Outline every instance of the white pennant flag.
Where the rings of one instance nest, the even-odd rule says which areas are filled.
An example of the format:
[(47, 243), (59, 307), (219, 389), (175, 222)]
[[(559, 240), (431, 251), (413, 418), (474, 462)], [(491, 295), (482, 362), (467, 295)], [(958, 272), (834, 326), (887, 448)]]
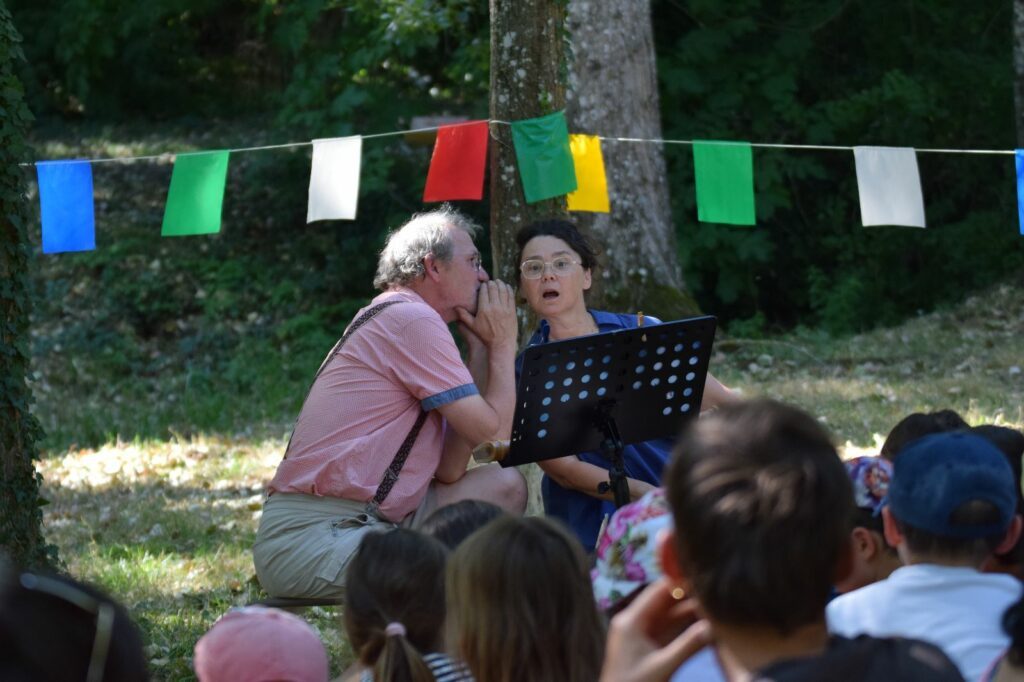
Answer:
[(313, 149), (308, 201), (307, 223), (320, 220), (343, 219), (354, 219), (356, 214), (360, 176), (362, 136), (313, 140)]
[(921, 186), (915, 150), (911, 148), (873, 147), (855, 147), (854, 152), (862, 221), (863, 226), (894, 225), (925, 228), (925, 216)]

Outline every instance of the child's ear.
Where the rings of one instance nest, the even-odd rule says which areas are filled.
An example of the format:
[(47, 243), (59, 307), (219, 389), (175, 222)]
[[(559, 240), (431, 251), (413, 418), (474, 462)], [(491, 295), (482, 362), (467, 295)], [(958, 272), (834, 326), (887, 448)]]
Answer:
[(667, 529), (660, 532), (657, 540), (658, 544), (657, 549), (659, 562), (663, 572), (667, 577), (675, 583), (679, 583), (683, 582), (685, 578), (680, 563), (678, 551), (676, 534), (674, 529)]
[(1023, 522), (1021, 514), (1015, 514), (1003, 539), (995, 550), (994, 554), (1004, 554), (1010, 551), (1017, 543), (1021, 536)]
[(891, 514), (890, 508), (887, 506), (882, 508), (883, 527), (885, 540), (889, 546), (896, 548), (904, 542), (904, 537), (897, 526), (895, 518)]
[[(853, 530), (851, 535), (852, 539), (852, 548), (854, 552), (865, 560), (870, 561), (877, 555), (884, 545), (884, 540), (879, 533), (873, 531), (861, 526), (857, 526)], [(881, 547), (878, 543), (882, 543)]]

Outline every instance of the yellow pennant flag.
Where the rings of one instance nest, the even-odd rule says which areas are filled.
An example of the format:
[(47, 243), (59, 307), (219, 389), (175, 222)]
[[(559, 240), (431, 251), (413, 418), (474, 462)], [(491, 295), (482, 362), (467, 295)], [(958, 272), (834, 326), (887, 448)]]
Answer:
[(568, 211), (583, 211), (607, 213), (610, 211), (605, 170), (599, 137), (584, 135), (570, 135), (570, 147), (574, 163), (578, 189), (567, 195)]

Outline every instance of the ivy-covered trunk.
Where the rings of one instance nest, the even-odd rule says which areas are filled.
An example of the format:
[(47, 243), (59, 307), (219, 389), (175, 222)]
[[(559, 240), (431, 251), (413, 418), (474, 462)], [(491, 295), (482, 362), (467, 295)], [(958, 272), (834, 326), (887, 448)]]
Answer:
[[(697, 312), (692, 298), (684, 291), (671, 212), (665, 161), (661, 144), (602, 141), (611, 207), (611, 213), (574, 213), (575, 222), (605, 247), (604, 268), (590, 295), (591, 304), (625, 312), (641, 311), (671, 319)], [(567, 97), (569, 123), (571, 131), (608, 137), (662, 139), (662, 133), (654, 43), (649, 0), (572, 0), (568, 5), (568, 23), (571, 46), (569, 89)]]
[(32, 116), (23, 102), (23, 90), (14, 72), (15, 60), (24, 59), (20, 47), (21, 39), (5, 6), (0, 1), (0, 113), (0, 200), (0, 552), (21, 566), (36, 567), (56, 558), (55, 553), (49, 554), (42, 534), (39, 489), (40, 478), (33, 465), (40, 428), (29, 410), (32, 399), (26, 379), (29, 368), (28, 333), (30, 298), (28, 280), (30, 252), (28, 241), (29, 214), (24, 184), (25, 170), (17, 165), (29, 159), (24, 137)]
[[(564, 43), (565, 0), (490, 0), (491, 27), (490, 48), (490, 119), (508, 122), (538, 117), (564, 109), (566, 82)], [(495, 277), (513, 283), (518, 277), (517, 264), (512, 262), (515, 252), (515, 234), (520, 228), (537, 219), (565, 215), (566, 205), (564, 196), (527, 205), (524, 197), (509, 126), (492, 123), (490, 164), (491, 238)]]

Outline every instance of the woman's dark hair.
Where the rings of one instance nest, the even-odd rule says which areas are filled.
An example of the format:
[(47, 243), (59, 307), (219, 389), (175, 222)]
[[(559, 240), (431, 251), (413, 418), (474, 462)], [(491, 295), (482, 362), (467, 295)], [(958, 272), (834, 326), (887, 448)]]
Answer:
[[(372, 532), (364, 536), (346, 571), (344, 626), (361, 664), (373, 668), (373, 678), (384, 682), (433, 682), (434, 678), (422, 655), (441, 650), (445, 617), (445, 568), (447, 549), (438, 541), (419, 532), (401, 528), (382, 533)], [(388, 635), (385, 630), (390, 623), (399, 623), (406, 630), (404, 635)]]
[(535, 222), (519, 230), (516, 236), (517, 252), (514, 264), (517, 270), (522, 261), (522, 253), (525, 246), (530, 240), (536, 237), (547, 236), (557, 238), (563, 241), (580, 256), (581, 265), (584, 269), (593, 270), (598, 264), (597, 258), (599, 253), (594, 241), (582, 234), (572, 222), (562, 219), (549, 219)]
[(7, 565), (0, 567), (0, 680), (50, 680), (57, 682), (86, 680), (88, 671), (104, 682), (144, 681), (149, 679), (141, 634), (124, 607), (96, 588), (57, 574), (20, 572)]
[(506, 514), (502, 508), (494, 504), (480, 500), (467, 499), (439, 508), (429, 515), (420, 528), (420, 531), (440, 541), (452, 551), (468, 536), (491, 521)]

